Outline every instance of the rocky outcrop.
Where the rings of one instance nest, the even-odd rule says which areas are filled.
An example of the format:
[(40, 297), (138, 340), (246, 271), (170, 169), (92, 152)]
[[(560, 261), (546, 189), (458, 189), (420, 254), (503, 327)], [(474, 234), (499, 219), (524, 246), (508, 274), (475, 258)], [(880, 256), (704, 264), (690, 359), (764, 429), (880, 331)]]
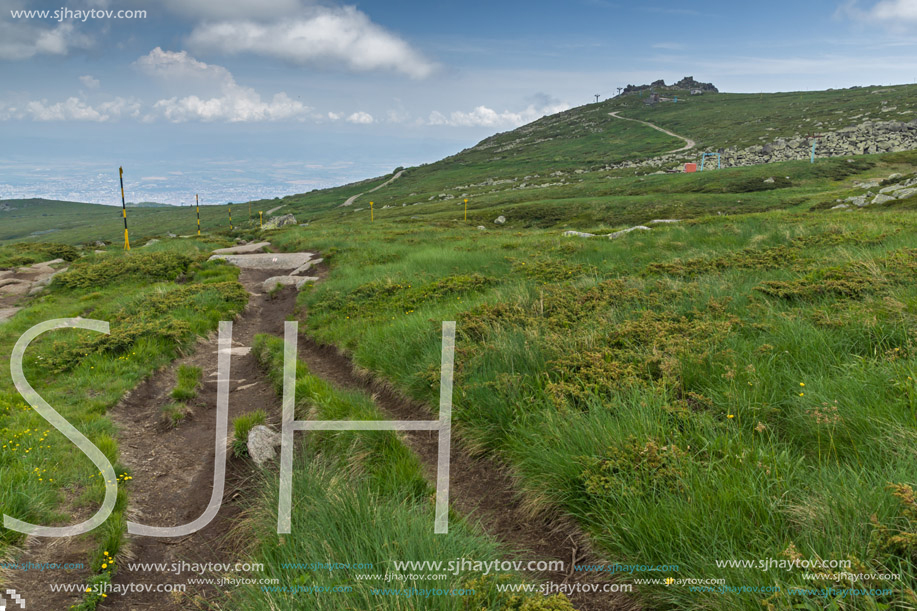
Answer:
[(649, 90), (656, 92), (665, 91), (673, 91), (682, 90), (708, 92), (716, 93), (719, 90), (711, 83), (705, 83), (697, 81), (691, 76), (686, 76), (679, 81), (670, 85), (666, 85), (665, 81), (661, 79), (654, 82), (648, 85), (629, 85), (622, 91), (621, 95), (627, 95)]
[(291, 214), (286, 214), (278, 217), (274, 217), (265, 222), (263, 226), (264, 229), (277, 229), (289, 225), (293, 225), (297, 224), (296, 218)]
[[(816, 144), (816, 157), (820, 158), (894, 152), (917, 149), (917, 119), (908, 123), (893, 121), (869, 121), (853, 126), (820, 135)], [(810, 160), (813, 139), (804, 137), (779, 138), (770, 143), (738, 149), (734, 148), (700, 151), (710, 153), (720, 153), (720, 167), (736, 167), (795, 160)], [(683, 163), (688, 160), (696, 161), (701, 152), (693, 152), (689, 155), (676, 153), (638, 161), (628, 161), (604, 166), (605, 170), (628, 168), (661, 168)], [(708, 157), (707, 164), (716, 168), (717, 159)], [(680, 165), (675, 169), (682, 170)]]

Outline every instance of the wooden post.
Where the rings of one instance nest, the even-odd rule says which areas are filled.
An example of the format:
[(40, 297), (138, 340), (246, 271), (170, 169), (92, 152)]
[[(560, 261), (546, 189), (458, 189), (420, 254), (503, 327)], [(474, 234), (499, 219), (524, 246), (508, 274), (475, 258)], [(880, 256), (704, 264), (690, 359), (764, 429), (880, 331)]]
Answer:
[(130, 247), (128, 229), (126, 214), (126, 205), (123, 181), (123, 167), (119, 167), (119, 176), (122, 200), (122, 207), (124, 227), (124, 249), (129, 251)]

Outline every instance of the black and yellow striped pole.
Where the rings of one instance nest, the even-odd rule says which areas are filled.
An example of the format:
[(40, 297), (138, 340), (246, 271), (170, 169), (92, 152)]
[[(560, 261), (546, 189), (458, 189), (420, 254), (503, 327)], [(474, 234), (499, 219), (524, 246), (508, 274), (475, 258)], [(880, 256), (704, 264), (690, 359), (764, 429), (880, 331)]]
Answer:
[(232, 220), (231, 205), (228, 206), (229, 218), (229, 224), (231, 232), (234, 229), (233, 226)]
[(199, 205), (199, 196), (200, 195), (196, 194), (196, 203), (197, 225), (197, 235), (201, 237), (201, 231)]
[(130, 250), (129, 238), (126, 214), (126, 205), (123, 181), (123, 167), (119, 167), (119, 176), (122, 200), (122, 208), (124, 227), (124, 250)]

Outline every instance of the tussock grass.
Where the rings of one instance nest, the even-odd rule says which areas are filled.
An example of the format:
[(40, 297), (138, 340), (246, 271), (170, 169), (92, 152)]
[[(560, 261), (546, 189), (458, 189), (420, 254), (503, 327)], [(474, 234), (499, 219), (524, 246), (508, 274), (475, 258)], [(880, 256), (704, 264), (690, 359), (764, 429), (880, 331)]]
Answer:
[[(563, 596), (546, 597), (497, 592), (493, 577), (483, 578), (471, 571), (456, 571), (443, 580), (424, 577), (393, 580), (391, 576), (406, 578), (412, 573), (400, 573), (394, 569), (393, 560), (448, 561), (458, 559), (497, 559), (503, 553), (494, 542), (457, 516), (450, 516), (449, 536), (433, 535), (433, 491), (425, 481), (419, 461), (399, 440), (394, 431), (312, 432), (295, 457), (293, 484), (295, 501), (292, 512), (293, 536), (276, 535), (277, 477), (268, 474), (262, 494), (249, 509), (249, 530), (257, 561), (265, 563), (264, 577), (276, 578), (284, 588), (327, 588), (319, 593), (287, 592), (258, 588), (243, 588), (232, 604), (239, 609), (292, 608), (328, 609), (527, 609), (533, 611), (568, 611), (572, 608)], [(350, 420), (382, 419), (370, 398), (362, 393), (338, 391), (311, 373), (303, 362), (297, 362), (297, 417)], [(283, 342), (277, 337), (258, 335), (252, 350), (280, 391), (282, 386)], [(429, 588), (474, 590), (472, 595), (411, 597), (378, 594), (377, 589)], [(303, 566), (310, 561), (337, 562), (349, 566), (333, 570)], [(500, 578), (517, 584), (527, 581), (524, 576), (507, 573)], [(351, 592), (330, 592), (335, 586), (351, 586)]]
[[(471, 447), (503, 457), (517, 470), (531, 511), (562, 510), (576, 517), (609, 560), (647, 564), (679, 564), (679, 577), (723, 578), (729, 585), (781, 586), (781, 596), (689, 592), (688, 588), (642, 587), (641, 594), (651, 608), (748, 609), (829, 604), (838, 609), (907, 608), (917, 585), (910, 494), (917, 447), (917, 361), (913, 339), (917, 326), (917, 290), (913, 289), (917, 219), (909, 213), (811, 211), (802, 203), (781, 211), (719, 216), (716, 193), (709, 193), (706, 216), (616, 240), (561, 238), (556, 230), (514, 228), (480, 231), (455, 223), (426, 223), (422, 232), (402, 216), (369, 224), (347, 223), (347, 232), (317, 223), (279, 233), (273, 242), (283, 250), (334, 249), (330, 278), (302, 296), (310, 335), (349, 349), (358, 365), (380, 374), (417, 399), (437, 404), (441, 320), (458, 320), (454, 419)], [(870, 581), (868, 588), (892, 587), (892, 595), (822, 599), (786, 595), (788, 587), (854, 587), (845, 581), (804, 580), (801, 572), (717, 567), (716, 560), (784, 559), (797, 553), (808, 559), (853, 559), (854, 572), (901, 572), (901, 582)], [(459, 294), (430, 294), (402, 308), (409, 291), (460, 275), (479, 274), (493, 281)], [(740, 196), (780, 199), (799, 185), (828, 194), (838, 176), (791, 165), (793, 187)], [(843, 184), (899, 169), (882, 161), (840, 178)], [(649, 188), (668, 188), (687, 177), (648, 177)]]

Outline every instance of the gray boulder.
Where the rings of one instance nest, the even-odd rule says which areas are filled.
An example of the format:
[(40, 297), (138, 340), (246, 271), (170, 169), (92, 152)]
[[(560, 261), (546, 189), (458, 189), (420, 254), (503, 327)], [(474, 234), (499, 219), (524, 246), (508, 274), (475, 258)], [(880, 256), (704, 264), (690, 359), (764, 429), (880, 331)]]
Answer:
[(564, 231), (562, 235), (569, 237), (575, 237), (588, 238), (595, 237), (595, 234), (569, 230), (571, 231)]
[(506, 220), (506, 218), (502, 215), (497, 217), (494, 221), (495, 224), (501, 225), (505, 224)]
[(281, 445), (281, 435), (267, 427), (262, 425), (257, 425), (250, 430), (247, 441), (247, 447), (249, 455), (257, 466), (263, 466), (274, 459), (276, 454), (275, 448)]
[(896, 197), (895, 197), (880, 193), (872, 200), (871, 204), (882, 204), (896, 200)]
[(287, 214), (280, 216), (271, 218), (266, 223), (265, 221), (263, 229), (275, 229), (290, 225), (294, 225), (298, 224), (293, 214)]
[(320, 278), (312, 276), (276, 276), (266, 279), (262, 286), (264, 292), (269, 292), (279, 286), (293, 286), (299, 291), (307, 282), (317, 282)]

